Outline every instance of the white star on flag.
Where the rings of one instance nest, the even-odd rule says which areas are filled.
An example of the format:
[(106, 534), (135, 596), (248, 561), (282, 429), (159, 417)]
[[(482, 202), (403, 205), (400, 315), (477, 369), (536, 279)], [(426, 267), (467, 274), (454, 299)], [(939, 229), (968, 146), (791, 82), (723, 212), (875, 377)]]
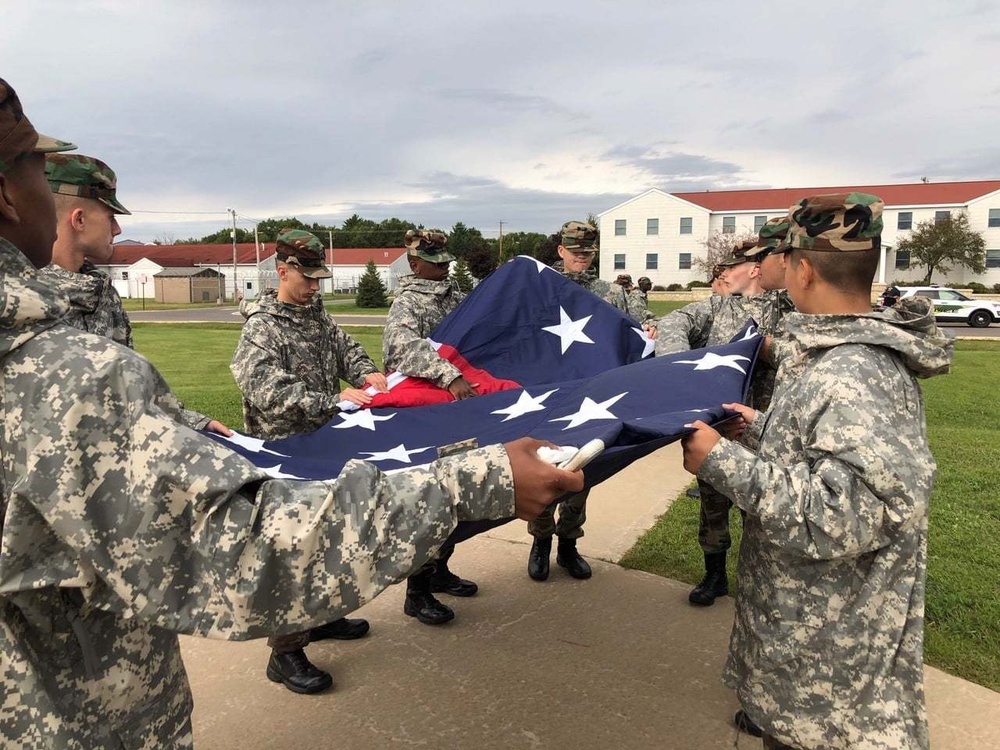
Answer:
[(643, 359), (655, 350), (655, 340), (650, 338), (644, 330), (640, 328), (633, 327), (631, 330), (638, 334), (643, 341), (644, 341), (645, 347), (641, 356)]
[(549, 266), (535, 258), (530, 256), (516, 256), (519, 258), (523, 258), (530, 261), (535, 263), (537, 267), (538, 272), (541, 273), (546, 270), (554, 270)]
[(694, 370), (710, 370), (720, 367), (727, 367), (738, 371), (745, 374), (746, 370), (737, 363), (736, 360), (751, 361), (748, 357), (737, 355), (729, 355), (721, 356), (712, 352), (706, 352), (702, 358), (695, 360), (677, 360), (674, 364), (695, 364)]
[(504, 409), (493, 411), (490, 414), (503, 414), (507, 415), (501, 422), (505, 422), (528, 413), (544, 410), (546, 408), (542, 405), (547, 398), (559, 389), (553, 389), (537, 397), (532, 397), (527, 390), (522, 391), (517, 400), (514, 404)]
[(563, 430), (567, 430), (593, 420), (617, 419), (617, 417), (607, 409), (628, 394), (624, 392), (605, 401), (597, 403), (589, 397), (585, 397), (578, 411), (566, 417), (549, 420), (550, 422), (565, 421), (569, 423)]
[(252, 437), (233, 431), (232, 436), (226, 437), (227, 440), (253, 453), (265, 453), (283, 457), (290, 457), (286, 454), (282, 454), (269, 449), (263, 448), (264, 440)]
[(263, 472), (275, 479), (303, 479), (295, 475), (287, 474), (282, 472), (281, 469), (282, 464), (275, 465), (277, 466), (262, 469)]
[(405, 449), (405, 445), (401, 444), (390, 450), (381, 452), (363, 452), (359, 455), (367, 455), (369, 461), (376, 461), (393, 460), (402, 463), (411, 464), (410, 455), (422, 452), (431, 449), (431, 447), (426, 447), (410, 450)]
[(578, 320), (572, 320), (560, 305), (560, 325), (543, 327), (542, 330), (559, 337), (561, 341), (561, 353), (565, 354), (572, 343), (577, 342), (593, 344), (593, 340), (583, 333), (583, 330), (592, 317), (589, 315)]
[(750, 325), (744, 333), (744, 334), (740, 340), (748, 340), (759, 336), (759, 334), (756, 326)]
[(360, 427), (368, 430), (375, 431), (375, 422), (387, 421), (397, 415), (395, 413), (384, 416), (376, 416), (369, 409), (365, 409), (350, 413), (342, 412), (339, 415), (343, 421), (339, 424), (333, 425), (333, 429), (347, 429), (355, 427)]

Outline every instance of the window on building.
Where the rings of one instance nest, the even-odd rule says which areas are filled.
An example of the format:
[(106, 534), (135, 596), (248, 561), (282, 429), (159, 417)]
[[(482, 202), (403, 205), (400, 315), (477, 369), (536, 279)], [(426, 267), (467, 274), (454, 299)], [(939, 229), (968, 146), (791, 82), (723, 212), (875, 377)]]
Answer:
[(680, 223), (679, 234), (692, 234), (693, 224), (693, 217), (681, 217), (680, 219)]
[(129, 278), (129, 272), (127, 271), (123, 271), (122, 270), (121, 275), (122, 280), (128, 280)]
[(951, 211), (936, 211), (934, 218), (935, 223), (952, 218), (951, 217)]
[(658, 253), (646, 253), (646, 264), (645, 266), (647, 270), (656, 270), (658, 267)]
[(1000, 268), (1000, 250), (986, 250), (986, 268)]
[(730, 234), (735, 233), (736, 227), (736, 216), (724, 216), (723, 219), (722, 232), (726, 234)]
[(626, 236), (626, 219), (615, 219), (615, 236)]
[(897, 222), (897, 230), (910, 230), (912, 227), (913, 216), (912, 212), (901, 212), (898, 213)]
[(678, 266), (680, 270), (689, 270), (692, 266), (692, 253), (679, 253), (679, 266)]
[(647, 220), (647, 227), (646, 231), (647, 235), (658, 235), (659, 222), (657, 218), (651, 218)]
[(992, 228), (996, 228), (1000, 227), (1000, 208), (996, 209), (989, 209), (988, 222), (988, 227)]
[(624, 270), (626, 267), (626, 254), (623, 253), (619, 254), (614, 254), (614, 270)]
[(897, 250), (895, 257), (895, 269), (900, 270), (905, 270), (910, 268), (910, 251), (901, 251)]
[(759, 233), (762, 227), (766, 224), (767, 220), (767, 215), (755, 215), (754, 220), (754, 231)]
[(253, 288), (253, 282), (249, 281), (247, 281), (246, 284), (246, 289), (248, 290), (252, 290)]
[(207, 290), (202, 290), (201, 293), (201, 298), (203, 302), (207, 302), (210, 301), (210, 294)]

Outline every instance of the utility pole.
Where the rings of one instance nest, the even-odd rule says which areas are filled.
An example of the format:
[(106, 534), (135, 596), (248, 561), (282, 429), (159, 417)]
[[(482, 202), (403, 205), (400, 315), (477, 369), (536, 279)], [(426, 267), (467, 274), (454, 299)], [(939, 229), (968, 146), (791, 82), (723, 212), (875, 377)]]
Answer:
[(499, 223), (500, 227), (499, 236), (498, 260), (501, 265), (504, 261), (503, 246), (503, 223), (502, 219)]
[(259, 224), (255, 225), (254, 232), (256, 257), (257, 279), (256, 297), (259, 299), (261, 292), (262, 278), (260, 266), (260, 255), (261, 249), (259, 239)]
[[(330, 267), (332, 272), (333, 246), (333, 233), (332, 228), (328, 229), (329, 239), (329, 249), (327, 263)], [(330, 292), (333, 293), (336, 291), (336, 282), (334, 278), (329, 279), (330, 285)]]
[(234, 304), (238, 302), (237, 262), (238, 264), (237, 251), (236, 220), (236, 210), (229, 208), (231, 209), (227, 209), (231, 215), (232, 221), (232, 235), (233, 257), (233, 278), (234, 292), (233, 296)]

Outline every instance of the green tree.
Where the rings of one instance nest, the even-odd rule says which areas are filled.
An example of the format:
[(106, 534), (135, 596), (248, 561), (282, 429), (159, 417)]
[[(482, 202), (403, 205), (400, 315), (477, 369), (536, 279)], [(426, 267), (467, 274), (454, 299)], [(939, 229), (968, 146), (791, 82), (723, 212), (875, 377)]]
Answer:
[(472, 291), (474, 285), (472, 276), (471, 276), (468, 264), (465, 258), (459, 258), (452, 269), (452, 278), (462, 293), (467, 293)]
[[(185, 239), (178, 239), (173, 244), (181, 245), (198, 244), (232, 244), (232, 228), (228, 227), (200, 238), (193, 237)], [(239, 243), (254, 242), (254, 237), (253, 232), (239, 227), (236, 227), (236, 241)]]
[(481, 280), (498, 267), (499, 259), (496, 240), (489, 239), (481, 246), (476, 246), (469, 250), (462, 260), (466, 262), (470, 273), (477, 279)]
[(470, 253), (479, 252), (489, 245), (478, 229), (466, 226), (461, 222), (457, 222), (448, 235), (447, 250), (457, 258), (467, 257)]
[(930, 220), (920, 223), (910, 236), (899, 241), (897, 245), (897, 252), (909, 252), (911, 264), (924, 265), (926, 272), (923, 283), (929, 284), (935, 271), (946, 274), (956, 265), (967, 268), (976, 273), (985, 273), (985, 242), (981, 234), (970, 227), (967, 215), (962, 213), (957, 216), (936, 220)]
[(359, 281), (356, 306), (363, 308), (379, 308), (388, 307), (387, 290), (378, 272), (374, 260), (369, 260), (365, 272)]

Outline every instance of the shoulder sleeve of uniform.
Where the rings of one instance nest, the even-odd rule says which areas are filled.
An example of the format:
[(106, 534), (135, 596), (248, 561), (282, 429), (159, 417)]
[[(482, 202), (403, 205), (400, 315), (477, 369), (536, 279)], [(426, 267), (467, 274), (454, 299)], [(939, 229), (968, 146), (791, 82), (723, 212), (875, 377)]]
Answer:
[(684, 351), (705, 346), (715, 313), (712, 297), (692, 303), (669, 313), (656, 321), (657, 332), (656, 345), (656, 355), (664, 355)]

